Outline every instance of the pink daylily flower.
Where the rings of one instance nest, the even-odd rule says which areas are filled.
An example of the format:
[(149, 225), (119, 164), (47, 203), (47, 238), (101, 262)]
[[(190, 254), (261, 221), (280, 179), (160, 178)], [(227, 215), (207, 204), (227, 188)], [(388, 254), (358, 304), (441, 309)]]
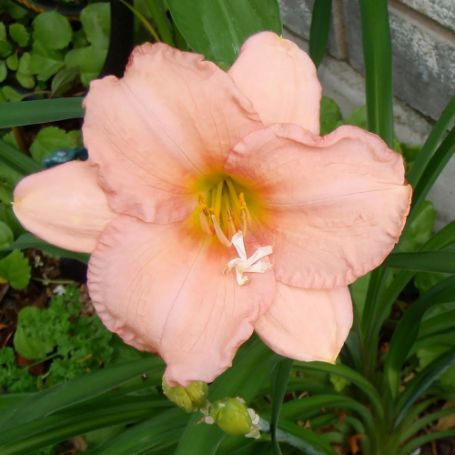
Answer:
[(319, 137), (319, 110), (321, 89), (313, 63), (296, 45), (268, 31), (249, 37), (228, 73), (196, 54), (179, 51), (163, 44), (144, 44), (134, 50), (123, 79), (111, 76), (92, 82), (85, 103), (84, 140), (89, 152), (89, 161), (67, 163), (25, 178), (15, 189), (14, 211), (25, 227), (48, 242), (71, 250), (89, 252), (88, 288), (96, 310), (106, 326), (136, 348), (157, 353), (167, 362), (165, 377), (168, 383), (185, 385), (194, 380), (210, 382), (230, 366), (239, 346), (255, 332), (277, 353), (299, 360), (335, 361), (352, 324), (352, 307), (348, 285), (383, 261), (398, 239), (410, 207), (411, 187), (405, 182), (403, 160), (377, 136), (347, 125), (324, 137)]

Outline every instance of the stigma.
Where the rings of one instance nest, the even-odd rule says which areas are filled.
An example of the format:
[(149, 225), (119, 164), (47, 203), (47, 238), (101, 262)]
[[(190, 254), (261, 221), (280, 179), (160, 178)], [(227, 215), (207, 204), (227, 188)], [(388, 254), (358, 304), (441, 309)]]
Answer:
[(238, 256), (228, 262), (225, 269), (225, 273), (235, 270), (237, 284), (240, 286), (247, 284), (251, 279), (245, 273), (264, 273), (268, 271), (272, 268), (272, 264), (267, 260), (263, 259), (272, 254), (273, 250), (271, 245), (260, 247), (249, 257), (246, 252), (243, 233), (240, 231), (232, 235), (231, 244), (235, 249), (238, 255)]

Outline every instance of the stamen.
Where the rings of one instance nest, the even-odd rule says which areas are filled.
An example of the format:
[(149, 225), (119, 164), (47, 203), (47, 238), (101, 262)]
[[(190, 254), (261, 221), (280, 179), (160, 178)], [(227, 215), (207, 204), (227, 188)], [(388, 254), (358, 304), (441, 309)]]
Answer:
[(214, 214), (211, 214), (211, 219), (215, 233), (220, 242), (225, 246), (230, 247), (231, 243), (222, 230)]
[(216, 220), (220, 218), (221, 207), (222, 201), (222, 196), (224, 183), (224, 179), (220, 182), (219, 182), (216, 188), (214, 198), (214, 204), (213, 202), (212, 207)]
[(238, 231), (232, 238), (231, 242), (235, 249), (239, 257), (233, 259), (228, 262), (225, 269), (226, 274), (235, 268), (236, 280), (238, 285), (241, 286), (245, 285), (250, 279), (244, 273), (264, 273), (271, 269), (273, 265), (269, 262), (262, 259), (272, 254), (273, 250), (272, 246), (270, 245), (258, 248), (253, 255), (248, 258), (245, 247), (243, 233)]

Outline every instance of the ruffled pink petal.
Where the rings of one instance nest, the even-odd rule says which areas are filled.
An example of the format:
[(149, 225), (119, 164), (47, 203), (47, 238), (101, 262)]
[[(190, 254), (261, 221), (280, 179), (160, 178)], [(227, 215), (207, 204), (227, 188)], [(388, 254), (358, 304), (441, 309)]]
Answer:
[(86, 112), (83, 128), (84, 141), (89, 151), (90, 159), (100, 165), (101, 184), (108, 191), (111, 205), (115, 210), (149, 221), (165, 223), (183, 219), (192, 209), (194, 200), (189, 192), (195, 177), (202, 171), (207, 172), (207, 167), (214, 171), (221, 167), (228, 151), (245, 135), (261, 125), (248, 99), (242, 95), (228, 75), (211, 62), (204, 61), (201, 55), (183, 52), (163, 44), (144, 44), (133, 51), (125, 75), (121, 80), (111, 76), (92, 82), (84, 104)]
[(293, 286), (318, 289), (345, 286), (380, 264), (395, 245), (402, 230), (409, 209), (412, 189), (405, 181), (403, 161), (401, 156), (388, 148), (385, 143), (376, 136), (355, 127), (345, 126), (322, 138), (312, 135), (296, 125), (277, 125), (251, 134), (235, 148), (226, 165), (227, 171), (249, 180), (256, 191), (262, 193), (267, 205), (268, 218), (266, 222), (274, 247), (274, 267), (277, 280)]
[(295, 44), (271, 32), (262, 32), (250, 37), (242, 47), (238, 58), (229, 71), (235, 82), (253, 103), (263, 122), (267, 124), (278, 123), (296, 123), (315, 134), (319, 134), (319, 114), (321, 94), (321, 88), (317, 75), (316, 69), (310, 57)]
[(213, 243), (208, 239), (192, 238), (182, 223), (167, 225), (148, 224), (129, 217), (120, 217), (113, 222), (103, 234), (89, 264), (89, 291), (97, 311), (106, 326), (123, 338), (123, 340), (141, 350), (158, 352), (167, 363), (166, 380), (171, 384), (184, 384), (196, 380), (210, 382), (230, 366), (238, 347), (252, 335), (254, 321), (267, 310), (273, 295), (275, 283), (273, 273), (255, 274), (247, 285), (241, 287), (237, 285), (234, 273), (224, 274), (225, 265), (235, 254), (231, 251)]
[(293, 359), (304, 361), (321, 361), (334, 362), (338, 355), (349, 333), (353, 319), (351, 299), (348, 287), (337, 288), (326, 290), (317, 290), (297, 288), (277, 283), (275, 297), (269, 309), (255, 324), (255, 330), (267, 345), (277, 353)]
[(81, 252), (91, 252), (94, 248), (100, 234), (115, 215), (108, 206), (106, 195), (98, 185), (96, 168), (86, 162), (74, 161), (29, 176), (20, 181), (15, 188), (13, 210), (17, 217), (25, 228), (42, 239), (48, 242), (69, 250)]

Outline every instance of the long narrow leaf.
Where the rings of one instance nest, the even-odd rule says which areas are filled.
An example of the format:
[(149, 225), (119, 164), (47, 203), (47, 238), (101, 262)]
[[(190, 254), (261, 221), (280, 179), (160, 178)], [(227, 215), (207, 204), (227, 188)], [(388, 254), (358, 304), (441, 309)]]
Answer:
[(455, 118), (455, 94), (449, 102), (438, 120), (432, 130), (415, 161), (409, 174), (408, 179), (412, 186), (416, 187), (435, 152), (447, 133)]
[(21, 126), (44, 123), (75, 118), (80, 118), (83, 116), (82, 105), (82, 98), (77, 97), (71, 98), (61, 98), (4, 103), (0, 104), (0, 128), (7, 128), (15, 126)]
[(180, 436), (190, 416), (183, 413), (180, 409), (174, 408), (160, 413), (124, 431), (117, 436), (110, 439), (99, 448), (84, 453), (87, 455), (114, 455), (137, 454), (147, 452), (152, 449), (156, 449), (166, 447), (177, 443)]
[(279, 362), (275, 369), (272, 379), (272, 413), (270, 430), (272, 438), (273, 449), (275, 455), (281, 455), (282, 453), (276, 437), (276, 432), (280, 413), (287, 386), (292, 365), (292, 360), (284, 358), (279, 361)]
[(39, 171), (41, 167), (38, 163), (31, 158), (2, 140), (0, 138), (0, 162), (1, 162), (11, 167), (20, 173), (20, 174), (25, 175)]
[(383, 412), (384, 412), (380, 396), (378, 392), (370, 382), (360, 374), (345, 365), (338, 364), (334, 365), (321, 362), (298, 362), (300, 363), (295, 363), (294, 368), (298, 370), (307, 371), (316, 371), (335, 375), (346, 379), (361, 390), (369, 399), (375, 411), (379, 416), (383, 416)]
[(151, 356), (146, 358), (124, 364), (109, 367), (58, 385), (46, 390), (33, 394), (30, 398), (20, 401), (18, 405), (0, 419), (0, 426), (5, 430), (21, 423), (31, 421), (57, 412), (74, 405), (88, 400), (107, 392), (133, 378), (140, 378), (141, 374), (147, 372), (151, 375), (161, 377), (163, 367), (161, 362), (158, 358)]
[(79, 261), (83, 263), (87, 263), (89, 258), (88, 254), (74, 252), (63, 249), (50, 244), (40, 239), (29, 233), (25, 233), (18, 237), (8, 248), (8, 250), (20, 249), (21, 250), (32, 248), (36, 248), (41, 250), (50, 255), (60, 257), (74, 259)]
[(417, 211), (417, 209), (427, 196), (434, 183), (455, 152), (455, 125), (440, 145), (425, 168), (424, 172), (423, 172), (418, 184), (415, 188), (413, 198), (413, 207), (408, 222), (412, 221), (412, 217)]
[(330, 446), (322, 437), (291, 422), (285, 421), (281, 421), (279, 427), (280, 427), (277, 431), (277, 437), (278, 441), (286, 443), (299, 449), (305, 454), (310, 455), (333, 455), (334, 453)]
[(110, 405), (106, 403), (98, 409), (91, 409), (87, 412), (72, 412), (45, 417), (14, 427), (0, 436), (0, 454), (5, 455), (12, 454), (16, 455), (33, 453), (33, 451), (64, 440), (72, 436), (121, 423), (128, 423), (144, 419), (156, 409), (160, 409), (170, 404), (165, 400), (152, 401), (140, 398), (126, 403)]
[(360, 0), (360, 6), (362, 26), (363, 50), (365, 69), (368, 128), (382, 137), (387, 144), (392, 145), (393, 136), (392, 85), (392, 53), (387, 0)]
[(396, 328), (389, 345), (389, 351), (386, 356), (384, 364), (384, 376), (387, 381), (392, 397), (395, 397), (398, 391), (402, 367), (408, 356), (418, 335), (420, 322), (425, 312), (430, 308), (435, 305), (453, 301), (453, 297), (455, 294), (455, 277), (450, 277), (437, 285), (420, 297), (406, 312)]
[(438, 357), (426, 367), (410, 382), (400, 398), (397, 407), (398, 410), (395, 422), (395, 426), (399, 425), (406, 415), (407, 411), (422, 394), (452, 365), (455, 364), (455, 348), (453, 348)]
[(312, 59), (316, 66), (319, 66), (322, 60), (326, 50), (329, 37), (330, 22), (332, 7), (332, 0), (318, 0), (314, 2), (311, 21), (309, 45), (309, 52)]
[(447, 251), (425, 251), (427, 252), (411, 253), (395, 253), (390, 255), (384, 264), (389, 267), (413, 271), (451, 273), (455, 273), (455, 252)]

